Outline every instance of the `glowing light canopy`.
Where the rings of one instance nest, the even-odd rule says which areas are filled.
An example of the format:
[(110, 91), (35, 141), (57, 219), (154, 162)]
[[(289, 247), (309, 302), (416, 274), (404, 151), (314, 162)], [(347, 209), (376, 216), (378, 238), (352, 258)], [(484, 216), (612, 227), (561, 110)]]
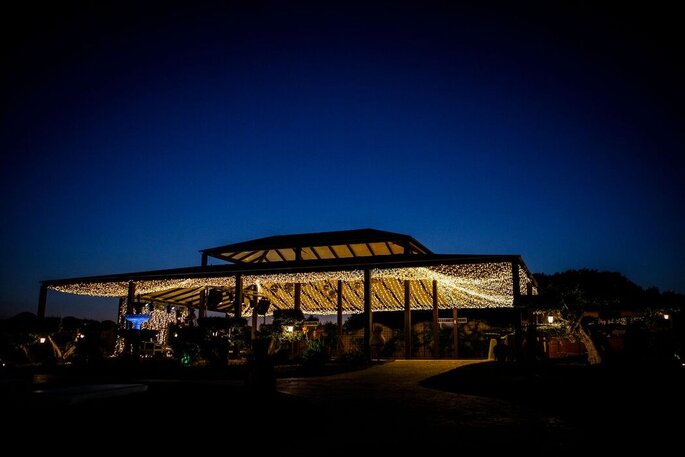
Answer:
[(409, 300), (412, 309), (433, 309), (433, 281), (437, 286), (438, 308), (482, 308), (514, 306), (515, 295), (537, 295), (537, 285), (519, 255), (435, 255), (414, 239), (404, 235), (365, 229), (353, 231), (266, 238), (202, 251), (204, 258), (208, 255), (231, 262), (223, 266), (208, 266), (67, 280), (50, 281), (45, 285), (53, 290), (73, 294), (109, 297), (126, 297), (129, 292), (129, 282), (135, 283), (135, 296), (148, 303), (189, 308), (205, 307), (218, 311), (232, 312), (235, 308), (236, 286), (239, 277), (243, 296), (241, 314), (248, 316), (253, 312), (248, 301), (258, 286), (260, 295), (273, 303), (271, 309), (293, 309), (297, 301), (305, 314), (333, 314), (337, 312), (340, 293), (343, 313), (363, 312), (364, 306), (364, 271), (369, 270), (371, 279), (371, 310), (376, 311), (392, 311), (405, 309), (405, 287), (409, 288)]
[[(410, 281), (412, 309), (432, 309), (432, 280), (438, 283), (438, 302), (440, 308), (470, 308), (513, 307), (512, 268), (510, 262), (493, 263), (381, 269), (377, 268), (371, 271), (372, 309), (378, 311), (404, 310), (404, 281)], [(343, 311), (347, 313), (361, 312), (363, 308), (363, 270), (304, 273), (285, 273), (248, 276), (243, 279), (243, 287), (248, 288), (257, 284), (262, 284), (261, 293), (273, 303), (276, 309), (294, 308), (295, 283), (301, 283), (301, 308), (305, 313), (322, 314), (333, 314), (337, 312), (337, 282), (342, 281)], [(192, 305), (194, 301), (199, 301), (199, 292), (205, 288), (227, 289), (233, 294), (236, 282), (235, 277), (216, 277), (212, 278), (190, 278), (167, 280), (136, 281), (136, 292), (143, 300), (171, 304), (173, 299), (165, 297), (164, 292), (169, 291), (169, 296), (180, 296), (186, 291), (192, 298), (186, 299), (185, 304)], [(57, 284), (53, 289), (61, 292), (94, 296), (125, 296), (128, 289), (128, 282)], [(522, 291), (526, 291), (529, 280), (526, 276), (520, 276)], [(230, 309), (234, 302), (230, 301), (220, 304), (218, 309)], [(251, 315), (250, 306), (245, 306), (245, 315)]]

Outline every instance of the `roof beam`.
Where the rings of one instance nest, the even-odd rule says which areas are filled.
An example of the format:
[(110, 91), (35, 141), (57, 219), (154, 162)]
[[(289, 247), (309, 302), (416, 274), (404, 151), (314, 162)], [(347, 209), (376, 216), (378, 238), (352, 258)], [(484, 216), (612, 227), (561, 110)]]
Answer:
[[(279, 294), (279, 293), (282, 289), (281, 288), (281, 284), (279, 283), (273, 283), (276, 287), (276, 292), (274, 292), (269, 289), (270, 294), (276, 299), (281, 302), (281, 303), (284, 307), (288, 308), (289, 306), (286, 300), (283, 299)], [(275, 303), (274, 306), (276, 306)]]
[(350, 244), (348, 243), (345, 244), (345, 245), (348, 249), (352, 255), (353, 258), (357, 258), (358, 257), (355, 252), (352, 248)]
[(464, 265), (494, 263), (510, 263), (514, 261), (520, 261), (520, 257), (515, 255), (430, 255), (429, 257), (419, 256), (397, 258), (400, 256), (380, 256), (373, 258), (352, 258), (330, 259), (318, 261), (293, 263), (287, 262), (277, 262), (258, 264), (251, 264), (229, 265), (225, 264), (202, 267), (191, 267), (84, 277), (78, 277), (41, 281), (49, 287), (64, 285), (84, 283), (122, 283), (123, 288), (128, 281), (141, 281), (165, 279), (197, 279), (221, 277), (234, 277), (240, 274), (247, 276), (258, 274), (300, 273), (351, 270), (369, 268), (402, 268), (427, 267), (445, 265)]
[(315, 282), (308, 283), (313, 286), (313, 287), (320, 295), (324, 297), (324, 299), (334, 307), (336, 307), (337, 303), (327, 294), (323, 293), (319, 288)]
[[(252, 251), (245, 251), (237, 253), (233, 256), (233, 260), (239, 261), (242, 262), (245, 258), (249, 257), (259, 251), (260, 250), (254, 250)], [(244, 254), (246, 255), (241, 255)]]
[[(373, 286), (373, 281), (370, 285), (370, 289), (372, 293), (372, 295), (376, 297), (376, 302), (382, 304), (382, 300), (380, 296), (377, 292)], [(372, 309), (373, 307), (373, 301), (372, 303)]]
[(302, 287), (301, 290), (302, 295), (303, 295), (311, 301), (309, 302), (313, 302), (314, 305), (316, 302), (309, 292), (308, 292), (306, 287)]
[(281, 298), (276, 295), (271, 289), (270, 287), (264, 287), (263, 286), (261, 295), (258, 297), (257, 301), (258, 301), (263, 298), (266, 298), (276, 309), (280, 309), (276, 302), (281, 300)]
[[(424, 285), (424, 280), (419, 279), (418, 282), (420, 285), (423, 291), (428, 298), (431, 298), (432, 296), (432, 292), (428, 290), (425, 284)], [(418, 304), (419, 305), (421, 305), (420, 301)], [(418, 298), (417, 296), (417, 300), (418, 302)]]
[(173, 299), (183, 296), (187, 294), (189, 290), (194, 291), (198, 291), (201, 289), (199, 288), (188, 289), (184, 288), (176, 288), (169, 294), (171, 295), (166, 295), (164, 291), (159, 295), (157, 296), (165, 296), (166, 298)]
[(397, 301), (398, 305), (402, 306), (403, 302), (399, 299), (392, 289), (392, 288), (387, 285), (386, 280), (387, 279), (389, 280), (392, 279), (394, 280), (395, 278), (382, 278), (380, 279), (385, 289), (391, 294), (393, 298)]
[(270, 250), (264, 250), (263, 254), (254, 262), (257, 263), (264, 261), (267, 255)]
[[(172, 298), (172, 300), (176, 300), (178, 301), (185, 302), (189, 301), (194, 303), (195, 301), (200, 302), (199, 296), (200, 294), (200, 290), (196, 290), (182, 295), (178, 295)], [(197, 300), (193, 297), (198, 296)]]
[[(349, 299), (347, 298), (347, 294), (344, 294), (343, 292), (342, 297), (343, 295), (343, 300), (347, 305), (349, 308), (353, 308), (353, 306)], [(336, 283), (337, 281), (332, 284), (329, 283), (329, 280), (326, 280), (326, 283), (330, 285), (333, 289), (337, 291), (337, 285)], [(344, 280), (343, 283), (344, 285)], [(336, 305), (337, 307), (337, 302)]]
[(165, 299), (161, 299), (157, 298), (159, 299), (150, 299), (151, 302), (161, 303), (170, 305), (179, 306), (191, 307), (194, 306), (193, 303), (184, 302), (173, 300)]
[(364, 299), (362, 295), (360, 295), (354, 286), (355, 281), (352, 281), (348, 283), (349, 288), (352, 289), (353, 292), (355, 296), (359, 299), (362, 304), (364, 300)]

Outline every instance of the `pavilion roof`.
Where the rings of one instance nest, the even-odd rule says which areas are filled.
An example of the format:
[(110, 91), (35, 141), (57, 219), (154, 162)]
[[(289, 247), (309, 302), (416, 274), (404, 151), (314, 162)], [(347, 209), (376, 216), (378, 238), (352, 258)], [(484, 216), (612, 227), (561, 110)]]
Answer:
[[(129, 282), (135, 283), (135, 291), (140, 300), (161, 304), (199, 307), (202, 294), (209, 294), (208, 308), (220, 311), (229, 310), (233, 305), (236, 283), (239, 276), (245, 291), (268, 298), (275, 308), (293, 308), (295, 299), (294, 284), (300, 283), (300, 302), (303, 313), (326, 314), (337, 312), (337, 292), (341, 292), (343, 312), (360, 312), (363, 308), (364, 271), (369, 271), (372, 279), (372, 310), (399, 310), (404, 308), (405, 287), (409, 287), (413, 309), (432, 309), (433, 284), (437, 284), (439, 308), (468, 307), (511, 307), (518, 296), (536, 290), (537, 284), (519, 255), (435, 254), (411, 236), (373, 229), (362, 229), (308, 234), (273, 236), (202, 250), (203, 259), (209, 256), (228, 261), (219, 265), (206, 265), (182, 268), (43, 281), (43, 285), (53, 290), (82, 295), (122, 297), (127, 295)], [(247, 299), (244, 304), (246, 314), (251, 313)]]
[[(432, 309), (432, 281), (438, 281), (440, 308), (467, 307), (510, 307), (514, 305), (514, 268), (519, 278), (518, 288), (524, 295), (530, 284), (535, 289), (536, 284), (520, 256), (514, 255), (428, 255), (370, 257), (282, 263), (228, 264), (43, 281), (49, 288), (63, 292), (86, 295), (122, 297), (126, 295), (129, 281), (136, 282), (136, 292), (140, 300), (165, 304), (199, 307), (201, 290), (215, 290), (219, 296), (209, 308), (218, 311), (231, 310), (237, 276), (241, 275), (244, 288), (253, 289), (259, 284), (260, 294), (268, 298), (276, 309), (292, 308), (294, 303), (294, 283), (301, 283), (301, 306), (304, 313), (331, 314), (336, 312), (336, 296), (338, 287), (342, 287), (344, 313), (357, 312), (363, 310), (363, 270), (371, 270), (373, 303), (373, 310), (402, 310), (404, 305), (404, 281), (409, 280), (411, 284), (412, 309)], [(250, 315), (249, 305), (246, 299), (244, 313)]]
[(261, 263), (315, 261), (321, 260), (392, 256), (433, 254), (430, 250), (411, 236), (397, 233), (367, 228), (363, 229), (301, 234), (271, 236), (202, 250), (203, 255), (235, 263)]

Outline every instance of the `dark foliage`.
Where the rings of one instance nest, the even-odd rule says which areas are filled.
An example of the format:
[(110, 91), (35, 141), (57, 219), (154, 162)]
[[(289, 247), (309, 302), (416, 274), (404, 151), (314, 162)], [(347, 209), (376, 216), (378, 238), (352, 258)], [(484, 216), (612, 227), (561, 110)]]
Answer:
[(317, 366), (322, 365), (329, 360), (329, 355), (326, 347), (323, 341), (317, 340), (312, 340), (308, 342), (306, 350), (304, 351), (303, 358), (304, 364), (308, 366)]
[(649, 288), (645, 290), (617, 272), (606, 272), (588, 269), (566, 271), (549, 275), (540, 272), (534, 275), (539, 285), (544, 303), (554, 307), (566, 306), (572, 309), (634, 309), (659, 308), (682, 309), (685, 304), (685, 296), (672, 292), (661, 293), (657, 288)]
[(281, 309), (277, 310), (274, 310), (273, 315), (273, 321), (300, 321), (304, 320), (304, 316), (301, 310), (291, 309)]
[(38, 318), (35, 314), (28, 312), (23, 312), (9, 318), (0, 321), (0, 331), (6, 331), (21, 334), (35, 333), (33, 334), (43, 333), (47, 334), (59, 331), (61, 319), (58, 317), (54, 317)]
[[(391, 328), (403, 329), (404, 317), (403, 311), (385, 311), (383, 312), (375, 312), (373, 315), (373, 322), (384, 325)], [(351, 331), (364, 328), (364, 315), (360, 313), (358, 314), (350, 314), (344, 324), (344, 330)], [(430, 322), (432, 319), (432, 311), (420, 310), (412, 310), (412, 322), (415, 324), (421, 322)], [(441, 310), (440, 317), (447, 317), (451, 316), (451, 310)]]
[(206, 330), (228, 330), (231, 326), (231, 318), (221, 317), (204, 317), (197, 320), (199, 327)]

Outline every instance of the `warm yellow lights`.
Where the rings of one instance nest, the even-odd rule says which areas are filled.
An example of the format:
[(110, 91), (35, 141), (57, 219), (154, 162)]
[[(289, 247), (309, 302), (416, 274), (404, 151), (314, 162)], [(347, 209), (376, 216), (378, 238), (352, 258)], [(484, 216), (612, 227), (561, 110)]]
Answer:
[[(439, 308), (480, 308), (513, 306), (512, 264), (508, 262), (481, 263), (383, 269), (379, 268), (371, 270), (372, 310), (378, 311), (404, 310), (404, 281), (410, 281), (411, 309), (431, 309), (433, 301), (432, 294), (432, 282), (437, 281)], [(243, 276), (243, 288), (258, 285), (261, 296), (269, 299), (276, 309), (294, 308), (295, 283), (301, 283), (301, 308), (303, 312), (315, 314), (335, 314), (337, 310), (338, 280), (342, 283), (343, 313), (362, 312), (364, 305), (363, 270), (299, 273), (286, 273)], [(193, 300), (197, 303), (199, 291), (204, 287), (221, 288), (232, 291), (235, 287), (235, 276), (207, 278), (185, 278), (136, 281), (136, 294), (143, 300), (155, 302), (154, 294), (173, 289), (184, 289), (190, 292), (184, 302)], [(54, 290), (68, 293), (95, 296), (127, 296), (128, 282), (98, 283), (81, 283), (52, 286)], [(164, 317), (155, 310), (148, 328), (162, 329), (168, 325), (170, 317)], [(526, 294), (531, 280), (524, 268), (519, 269), (521, 293)], [(248, 317), (252, 309), (246, 308), (243, 315)]]
[[(150, 313), (150, 319), (146, 322), (142, 324), (142, 328), (144, 328), (158, 331), (157, 341), (160, 343), (166, 343), (169, 326), (177, 322), (177, 315), (176, 308), (167, 310), (166, 306), (157, 306)], [(188, 311), (186, 307), (178, 307), (179, 314), (178, 318), (182, 321), (186, 320), (188, 316)]]
[(248, 276), (243, 278), (243, 286), (250, 286), (256, 284), (261, 284), (265, 287), (268, 287), (268, 284), (289, 284), (300, 283), (304, 284), (308, 283), (326, 281), (363, 281), (363, 270), (354, 270), (351, 271), (317, 272), (303, 273), (289, 273), (265, 275), (256, 275)]
[(518, 265), (519, 275), (519, 286), (521, 295), (527, 295), (529, 291), (528, 290), (529, 286), (531, 295), (537, 295), (538, 293), (537, 289), (529, 276), (528, 272), (520, 264)]
[[(216, 278), (195, 278), (175, 279), (153, 280), (144, 280), (136, 281), (135, 293), (140, 295), (149, 294), (175, 288), (197, 288), (206, 286), (213, 287), (235, 288), (235, 277), (218, 277)], [(112, 297), (122, 297), (127, 295), (128, 291), (128, 282), (122, 281), (120, 282), (84, 283), (80, 283), (52, 286), (50, 288), (57, 291), (73, 294), (82, 295)]]

